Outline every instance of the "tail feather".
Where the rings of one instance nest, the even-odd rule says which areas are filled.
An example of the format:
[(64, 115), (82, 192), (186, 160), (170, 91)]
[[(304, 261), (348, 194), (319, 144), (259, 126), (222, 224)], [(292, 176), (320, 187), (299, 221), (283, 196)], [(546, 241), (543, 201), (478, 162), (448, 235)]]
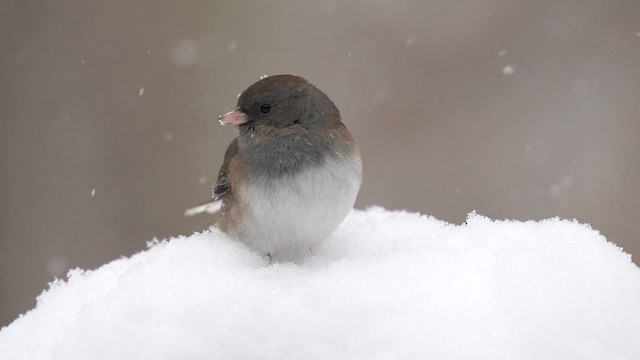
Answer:
[(215, 214), (221, 210), (222, 202), (221, 200), (213, 200), (202, 204), (189, 208), (184, 212), (184, 217), (188, 217), (196, 215), (203, 213)]

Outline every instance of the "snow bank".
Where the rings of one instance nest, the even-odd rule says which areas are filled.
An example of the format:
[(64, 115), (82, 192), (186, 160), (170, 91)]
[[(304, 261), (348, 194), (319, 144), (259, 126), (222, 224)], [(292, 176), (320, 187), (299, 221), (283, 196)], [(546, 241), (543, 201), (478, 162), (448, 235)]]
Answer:
[(354, 212), (305, 264), (268, 264), (266, 260), (215, 230), (162, 242), (130, 258), (117, 260), (92, 271), (71, 270), (68, 281), (58, 281), (39, 297), (37, 307), (0, 332), (0, 359), (491, 359), (640, 359), (640, 269), (631, 262), (631, 257), (588, 226), (556, 219), (534, 222), (494, 221), (472, 214), (465, 225), (457, 226), (416, 214), (375, 209)]

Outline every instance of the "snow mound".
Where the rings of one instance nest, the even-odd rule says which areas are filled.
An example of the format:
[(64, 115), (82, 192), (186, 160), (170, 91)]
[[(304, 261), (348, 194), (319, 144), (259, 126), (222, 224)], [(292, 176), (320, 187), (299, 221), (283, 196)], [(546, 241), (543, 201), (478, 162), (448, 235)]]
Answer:
[(57, 281), (39, 297), (37, 307), (0, 331), (0, 359), (519, 359), (640, 359), (640, 269), (631, 262), (631, 257), (587, 225), (556, 219), (535, 222), (495, 221), (471, 213), (466, 224), (457, 226), (417, 214), (373, 208), (354, 212), (304, 264), (269, 264), (266, 258), (233, 241), (215, 229), (159, 243), (129, 258), (116, 260), (93, 271), (72, 270), (67, 281)]

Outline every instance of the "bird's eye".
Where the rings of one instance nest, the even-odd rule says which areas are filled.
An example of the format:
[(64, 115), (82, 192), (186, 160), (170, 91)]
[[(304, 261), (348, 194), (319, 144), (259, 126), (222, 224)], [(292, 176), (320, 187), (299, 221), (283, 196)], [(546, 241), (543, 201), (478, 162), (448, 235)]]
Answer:
[(268, 113), (271, 109), (271, 105), (267, 104), (264, 104), (260, 106), (260, 111), (263, 115), (264, 114)]

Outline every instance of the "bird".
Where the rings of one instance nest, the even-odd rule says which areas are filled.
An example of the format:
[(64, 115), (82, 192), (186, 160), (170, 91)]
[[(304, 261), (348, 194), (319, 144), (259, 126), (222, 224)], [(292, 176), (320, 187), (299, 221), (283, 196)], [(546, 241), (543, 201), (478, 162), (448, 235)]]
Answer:
[(272, 260), (280, 262), (299, 262), (312, 252), (315, 247), (330, 235), (352, 210), (362, 182), (362, 158), (358, 143), (342, 121), (340, 113), (333, 101), (323, 92), (304, 78), (296, 75), (283, 74), (264, 77), (254, 83), (239, 95), (236, 108), (220, 116), (219, 120), (222, 125), (230, 124), (237, 128), (237, 137), (229, 144), (212, 193), (213, 201), (188, 210), (184, 215), (191, 215), (203, 212), (220, 212), (214, 226)]

